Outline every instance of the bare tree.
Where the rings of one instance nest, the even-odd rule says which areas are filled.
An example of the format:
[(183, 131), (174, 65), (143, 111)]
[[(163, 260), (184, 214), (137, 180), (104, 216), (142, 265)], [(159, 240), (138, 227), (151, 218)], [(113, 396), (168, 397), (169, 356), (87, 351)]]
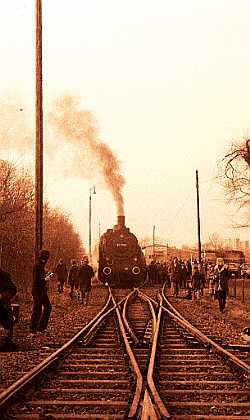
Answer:
[(16, 166), (9, 162), (4, 160), (0, 160), (0, 219), (5, 220), (7, 216), (14, 213), (18, 213), (23, 212), (29, 209), (33, 205), (34, 193), (33, 182), (31, 177), (23, 170), (20, 171)]
[(47, 202), (44, 208), (44, 246), (49, 250), (51, 254), (49, 262), (49, 267), (53, 270), (58, 262), (59, 258), (63, 258), (67, 265), (69, 265), (71, 259), (75, 259), (79, 261), (82, 257), (85, 252), (86, 252), (81, 242), (79, 234), (75, 232), (74, 228), (68, 216), (59, 209), (55, 208), (51, 208)]
[(228, 152), (219, 163), (219, 177), (229, 202), (233, 202), (237, 207), (237, 209), (245, 212), (245, 220), (238, 227), (250, 227), (250, 151), (250, 139), (246, 139), (240, 142), (236, 142), (232, 144)]
[[(32, 178), (23, 170), (19, 169), (10, 162), (0, 160), (0, 265), (6, 270), (10, 272), (17, 287), (19, 292), (29, 297), (32, 281), (32, 271), (34, 248), (34, 184)], [(79, 260), (85, 251), (82, 245), (79, 235), (75, 231), (73, 226), (68, 216), (58, 209), (53, 209), (47, 204), (44, 205), (44, 228), (45, 233), (44, 242), (44, 247), (48, 248), (51, 254), (50, 263), (53, 266), (60, 256), (68, 262), (73, 258)]]
[(203, 246), (206, 249), (210, 249), (219, 250), (223, 249), (223, 240), (217, 232), (215, 232), (210, 235), (209, 236), (209, 240), (204, 243)]

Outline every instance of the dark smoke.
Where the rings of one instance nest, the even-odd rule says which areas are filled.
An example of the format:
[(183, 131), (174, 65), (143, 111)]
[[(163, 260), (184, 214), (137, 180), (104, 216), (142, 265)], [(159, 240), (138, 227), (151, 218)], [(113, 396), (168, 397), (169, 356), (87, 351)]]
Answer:
[[(106, 187), (111, 191), (117, 207), (118, 215), (124, 215), (124, 211), (122, 189), (125, 183), (124, 177), (121, 174), (120, 162), (109, 147), (98, 138), (98, 130), (96, 121), (91, 112), (80, 109), (80, 102), (77, 97), (65, 96), (54, 102), (53, 111), (49, 113), (48, 120), (56, 130), (73, 148), (75, 153), (74, 164), (74, 173), (78, 172), (80, 176), (91, 178), (93, 175), (93, 170), (96, 177), (100, 172), (104, 179)], [(86, 155), (88, 158), (87, 172), (86, 170)]]

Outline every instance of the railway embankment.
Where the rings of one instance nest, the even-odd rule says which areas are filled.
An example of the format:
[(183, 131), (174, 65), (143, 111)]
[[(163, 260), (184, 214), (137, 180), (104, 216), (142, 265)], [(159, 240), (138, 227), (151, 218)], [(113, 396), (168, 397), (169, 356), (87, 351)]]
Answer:
[(180, 311), (182, 315), (186, 317), (198, 328), (202, 325), (206, 326), (206, 331), (212, 335), (222, 339), (225, 344), (237, 344), (241, 345), (246, 344), (250, 345), (250, 336), (249, 339), (249, 343), (246, 339), (246, 337), (242, 332), (245, 327), (250, 327), (250, 306), (246, 303), (242, 303), (239, 299), (235, 299), (231, 297), (227, 299), (225, 311), (222, 314), (219, 310), (218, 301), (211, 298), (208, 292), (208, 289), (204, 289), (204, 296), (199, 297), (198, 299), (192, 300), (185, 299), (186, 292), (182, 291), (181, 290), (180, 297), (176, 298), (170, 297), (176, 308)]

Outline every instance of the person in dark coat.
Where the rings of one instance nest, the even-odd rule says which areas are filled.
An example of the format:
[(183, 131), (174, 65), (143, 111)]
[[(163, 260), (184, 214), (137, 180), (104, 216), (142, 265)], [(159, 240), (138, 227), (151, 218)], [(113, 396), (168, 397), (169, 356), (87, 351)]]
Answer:
[(215, 295), (217, 299), (218, 299), (220, 312), (223, 312), (225, 308), (226, 303), (226, 299), (228, 294), (229, 287), (228, 286), (228, 269), (226, 265), (224, 264), (224, 260), (221, 258), (217, 258), (217, 263), (215, 267), (214, 268), (214, 275), (215, 291)]
[(186, 290), (187, 286), (187, 282), (188, 276), (189, 274), (185, 263), (183, 262), (185, 261), (181, 261), (181, 282), (180, 286), (181, 288), (185, 288)]
[(81, 294), (81, 302), (84, 303), (84, 299), (86, 296), (86, 305), (88, 304), (89, 296), (90, 290), (91, 292), (91, 280), (93, 276), (94, 278), (94, 273), (93, 268), (89, 265), (89, 261), (87, 256), (85, 256), (82, 261), (78, 272), (79, 286)]
[(75, 260), (73, 260), (72, 263), (71, 267), (69, 271), (68, 278), (68, 283), (71, 289), (70, 293), (70, 297), (73, 298), (73, 292), (74, 288), (77, 289), (78, 289), (79, 282), (78, 279), (78, 268), (77, 264)]
[(54, 272), (54, 273), (57, 277), (58, 283), (58, 292), (61, 293), (63, 292), (64, 284), (66, 282), (68, 274), (66, 264), (64, 263), (62, 258), (60, 258), (59, 262)]
[(33, 284), (32, 288), (33, 304), (33, 310), (31, 318), (30, 330), (33, 335), (37, 332), (43, 332), (46, 330), (48, 323), (52, 307), (48, 296), (47, 289), (47, 281), (45, 269), (45, 266), (49, 258), (49, 251), (41, 250), (38, 258), (33, 268)]
[(11, 299), (16, 295), (17, 291), (16, 287), (12, 281), (9, 273), (4, 271), (0, 267), (0, 323), (4, 329), (6, 334), (6, 341), (11, 341), (13, 334), (13, 326), (14, 322), (12, 309), (11, 304)]
[(201, 273), (198, 268), (198, 265), (194, 265), (193, 268), (192, 277), (191, 275), (192, 291), (192, 296), (194, 300), (198, 297), (202, 287), (203, 282), (203, 278)]
[(171, 284), (171, 288), (172, 296), (178, 297), (180, 285), (181, 279), (181, 271), (182, 273), (181, 265), (179, 262), (177, 257), (174, 257), (173, 261), (170, 263), (169, 270), (170, 280)]
[(148, 273), (149, 283), (150, 285), (154, 285), (156, 283), (157, 277), (157, 269), (156, 264), (154, 260), (152, 260), (149, 265), (148, 268)]

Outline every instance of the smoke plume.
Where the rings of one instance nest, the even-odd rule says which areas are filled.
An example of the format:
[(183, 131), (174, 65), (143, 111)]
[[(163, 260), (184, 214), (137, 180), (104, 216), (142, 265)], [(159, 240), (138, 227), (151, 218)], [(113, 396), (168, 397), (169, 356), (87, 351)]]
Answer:
[(63, 139), (67, 144), (71, 146), (72, 163), (74, 162), (72, 169), (74, 173), (85, 178), (90, 178), (94, 176), (102, 175), (106, 186), (111, 192), (117, 207), (118, 215), (124, 215), (123, 198), (122, 189), (125, 183), (124, 177), (121, 174), (120, 162), (110, 148), (110, 147), (101, 141), (98, 136), (98, 130), (96, 121), (92, 113), (88, 111), (80, 109), (80, 103), (79, 99), (71, 96), (65, 96), (56, 101), (53, 105), (53, 111), (48, 114), (48, 121)]

